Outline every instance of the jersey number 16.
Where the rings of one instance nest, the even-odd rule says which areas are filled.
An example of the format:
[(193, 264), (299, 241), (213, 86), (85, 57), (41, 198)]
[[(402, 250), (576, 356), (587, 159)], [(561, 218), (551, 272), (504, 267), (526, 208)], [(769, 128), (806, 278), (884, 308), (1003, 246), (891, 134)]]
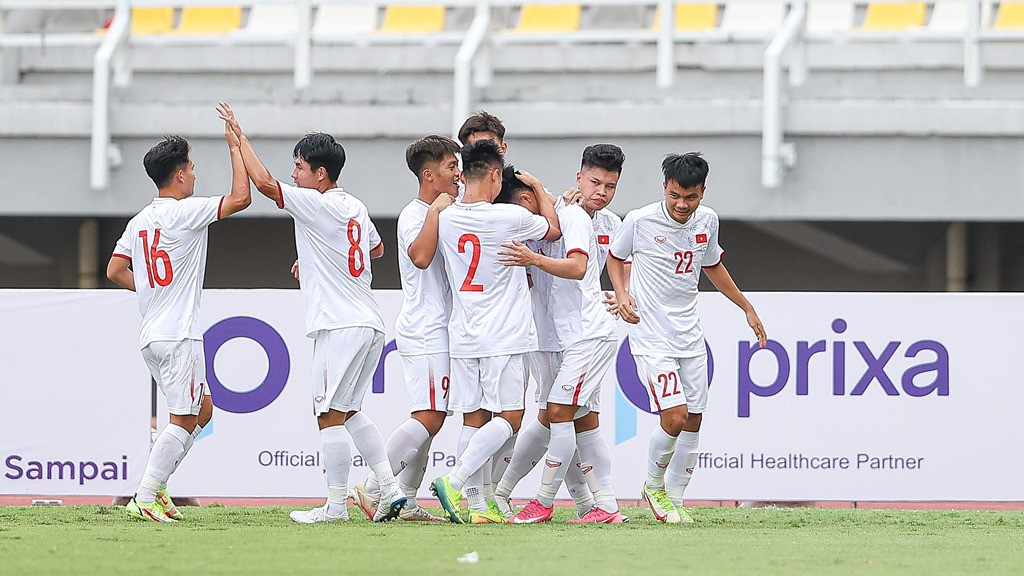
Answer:
[[(150, 287), (154, 289), (157, 285), (164, 287), (170, 284), (173, 278), (173, 270), (169, 254), (165, 251), (158, 248), (160, 237), (160, 229), (158, 228), (153, 231), (153, 241), (151, 246), (148, 242), (148, 230), (140, 230), (139, 235), (142, 241), (148, 279)], [(163, 267), (164, 274), (161, 278), (160, 271), (160, 267), (156, 264), (162, 260), (164, 264)]]

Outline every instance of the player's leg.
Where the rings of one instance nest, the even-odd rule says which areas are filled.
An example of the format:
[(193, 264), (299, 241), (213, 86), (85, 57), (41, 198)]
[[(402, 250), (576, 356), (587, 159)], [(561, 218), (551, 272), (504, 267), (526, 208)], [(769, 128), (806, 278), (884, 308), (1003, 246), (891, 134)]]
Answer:
[(598, 412), (590, 412), (587, 416), (576, 421), (579, 425), (576, 434), (577, 446), (583, 475), (591, 492), (593, 493), (594, 507), (572, 523), (620, 523), (626, 520), (619, 511), (614, 491), (612, 476), (611, 453), (605, 438), (598, 425)]
[(670, 523), (680, 523), (680, 515), (666, 493), (664, 478), (666, 469), (673, 456), (678, 435), (688, 415), (685, 396), (681, 385), (676, 360), (671, 358), (637, 355), (635, 359), (640, 380), (645, 383), (652, 406), (658, 411), (660, 421), (651, 434), (648, 449), (647, 479), (642, 489), (643, 496), (650, 506), (656, 518), (660, 521)]
[[(554, 499), (576, 452), (574, 427), (572, 422), (577, 406), (554, 403), (548, 399), (547, 412), (550, 423), (550, 438), (547, 450), (542, 459), (543, 465), (541, 482), (535, 498), (513, 517), (509, 519), (509, 523), (528, 524), (544, 522), (552, 518)], [(560, 378), (556, 378), (555, 387), (559, 386)]]
[[(451, 475), (460, 466), (463, 457), (474, 436), (491, 418), (491, 413), (482, 409), (483, 393), (480, 384), (480, 358), (451, 358), (451, 375), (449, 401), (449, 411), (463, 413), (463, 425), (457, 445), (457, 459), (455, 467), (448, 473), (431, 481), (430, 490), (438, 499), (453, 523), (463, 523), (458, 511), (463, 496), (460, 491), (452, 486)], [(458, 481), (462, 488), (469, 474), (463, 479)]]
[(708, 388), (706, 354), (697, 357), (678, 359), (679, 371), (687, 401), (688, 416), (679, 433), (676, 443), (675, 453), (666, 470), (665, 477), (666, 491), (670, 499), (680, 512), (681, 521), (688, 524), (694, 520), (683, 506), (684, 494), (692, 476), (698, 457), (699, 432), (702, 420), (702, 415), (706, 407)]

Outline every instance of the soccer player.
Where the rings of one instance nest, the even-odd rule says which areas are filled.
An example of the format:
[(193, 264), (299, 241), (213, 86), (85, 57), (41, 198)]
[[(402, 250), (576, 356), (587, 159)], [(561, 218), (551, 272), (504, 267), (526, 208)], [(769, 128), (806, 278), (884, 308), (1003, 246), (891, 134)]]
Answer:
[[(398, 219), (399, 266), (402, 280), (403, 302), (396, 324), (396, 342), (402, 361), (406, 384), (411, 403), (411, 416), (391, 434), (387, 444), (387, 452), (392, 468), (408, 501), (399, 518), (408, 521), (448, 521), (428, 513), (416, 503), (416, 494), (425, 473), (431, 443), (447, 416), (450, 377), (448, 349), (448, 325), (451, 312), (451, 292), (438, 245), (438, 219), (440, 212), (454, 202), (461, 172), (458, 166), (459, 145), (448, 137), (432, 135), (413, 142), (406, 150), (406, 163), (419, 182), (419, 194), (401, 212)], [(379, 498), (379, 487), (372, 477), (355, 487), (356, 501), (366, 514), (372, 517)]]
[(501, 512), (489, 510), (483, 491), (482, 467), (520, 426), (523, 414), (526, 379), (525, 353), (537, 348), (537, 336), (531, 312), (525, 268), (504, 266), (497, 259), (503, 241), (555, 240), (560, 234), (553, 204), (548, 197), (541, 202), (538, 216), (516, 206), (491, 204), (501, 188), (503, 161), (499, 147), (488, 138), (462, 148), (463, 176), (466, 188), (465, 196), (439, 215), (439, 238), (453, 300), (449, 334), (452, 379), (449, 409), (464, 413), (464, 429), (476, 429), (452, 470), (432, 483), (432, 489), (453, 522), (462, 523), (457, 510), (464, 490), (470, 509), (470, 523), (504, 522)]
[[(614, 318), (603, 309), (600, 286), (601, 260), (591, 217), (578, 203), (560, 203), (557, 212), (562, 233), (560, 240), (544, 243), (534, 251), (521, 243), (508, 243), (502, 253), (504, 264), (533, 267), (535, 304), (542, 303), (549, 318), (537, 318), (538, 327), (550, 323), (554, 338), (554, 351), (537, 353), (538, 400), (541, 410), (537, 421), (529, 426), (538, 431), (540, 450), (525, 442), (516, 447), (512, 463), (499, 484), (497, 500), (507, 502), (508, 493), (529, 469), (523, 462), (544, 461), (542, 483), (536, 498), (508, 521), (512, 523), (536, 523), (550, 520), (553, 513), (553, 500), (567, 471), (580, 472), (574, 457), (579, 441), (580, 459), (594, 493), (584, 489), (590, 505), (573, 523), (620, 523), (624, 520), (618, 509), (612, 486), (610, 453), (598, 426), (600, 383), (613, 364), (617, 343)], [(597, 163), (605, 164), (619, 172), (625, 155), (615, 146), (606, 157), (595, 154), (591, 146), (585, 152), (583, 169), (595, 169)], [(534, 193), (526, 188), (515, 194), (517, 203), (532, 211), (536, 205)]]
[(205, 357), (200, 322), (200, 301), (205, 273), (208, 241), (207, 228), (213, 222), (235, 214), (251, 204), (251, 194), (242, 159), (239, 140), (226, 124), (225, 137), (229, 147), (232, 170), (231, 192), (225, 196), (197, 198), (193, 196), (196, 176), (188, 142), (179, 136), (169, 136), (148, 151), (143, 160), (145, 170), (158, 189), (158, 197), (130, 220), (107, 265), (107, 277), (122, 288), (137, 292), (142, 319), (140, 341), (143, 356), (166, 401), (170, 415), (169, 422), (154, 442), (140, 486), (125, 508), (132, 518), (161, 522), (175, 522), (183, 518), (166, 491), (168, 479), (186, 455), (212, 414), (212, 403), (206, 387)]
[(304, 300), (306, 335), (314, 340), (312, 371), (312, 400), (320, 432), (328, 496), (325, 505), (306, 511), (292, 511), (291, 520), (306, 524), (347, 519), (347, 485), (351, 459), (350, 439), (372, 470), (383, 493), (372, 520), (385, 522), (398, 516), (407, 500), (400, 490), (376, 425), (361, 410), (363, 398), (371, 383), (383, 349), (384, 328), (381, 314), (371, 291), (371, 258), (380, 257), (385, 249), (363, 203), (336, 184), (345, 162), (345, 150), (332, 136), (322, 133), (309, 133), (294, 146), (293, 186), (276, 180), (255, 153), (228, 104), (221, 101), (218, 111), (240, 139), (242, 157), (249, 177), (261, 193), (291, 215), (294, 220), (301, 292)]
[[(767, 343), (766, 333), (756, 311), (736, 285), (722, 261), (723, 250), (719, 244), (719, 216), (710, 208), (701, 206), (709, 167), (699, 153), (669, 154), (662, 163), (664, 200), (628, 212), (612, 242), (608, 270), (615, 292), (619, 315), (630, 324), (628, 337), (640, 380), (645, 383), (653, 407), (659, 412), (660, 424), (653, 431), (649, 442), (648, 473), (642, 492), (657, 520), (669, 523), (693, 523), (692, 517), (683, 506), (683, 496), (696, 464), (699, 432), (708, 392), (707, 355), (697, 308), (698, 281), (702, 268), (716, 288), (742, 309), (762, 348)], [(626, 285), (624, 259), (632, 256), (631, 277)]]

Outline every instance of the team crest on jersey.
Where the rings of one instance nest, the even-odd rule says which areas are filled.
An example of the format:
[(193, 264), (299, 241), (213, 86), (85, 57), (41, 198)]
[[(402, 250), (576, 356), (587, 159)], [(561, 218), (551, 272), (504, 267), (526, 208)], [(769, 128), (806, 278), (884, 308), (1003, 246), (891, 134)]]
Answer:
[(656, 235), (655, 237), (654, 235), (654, 239), (657, 243), (662, 244), (666, 242), (667, 238), (664, 236), (660, 235)]
[(699, 244), (703, 243), (707, 243), (708, 239), (706, 234), (700, 233), (702, 234), (696, 234), (695, 241)]
[(610, 239), (608, 235), (598, 235), (597, 240), (598, 238), (598, 243), (602, 245), (606, 245), (610, 243)]

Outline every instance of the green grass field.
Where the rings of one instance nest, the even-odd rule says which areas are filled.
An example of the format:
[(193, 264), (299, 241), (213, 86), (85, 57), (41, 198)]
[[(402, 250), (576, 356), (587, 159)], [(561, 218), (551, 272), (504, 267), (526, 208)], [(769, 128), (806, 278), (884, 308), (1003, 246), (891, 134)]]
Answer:
[[(628, 508), (629, 523), (617, 526), (572, 526), (564, 523), (574, 511), (559, 508), (552, 523), (535, 526), (477, 526), (402, 524), (371, 524), (353, 507), (350, 522), (304, 526), (293, 524), (286, 515), (289, 509), (277, 507), (240, 508), (213, 506), (183, 509), (187, 520), (174, 526), (130, 521), (120, 508), (89, 506), (65, 507), (0, 507), (0, 574), (86, 573), (91, 574), (254, 574), (322, 573), (343, 574), (568, 574), (701, 574), (908, 574), (1024, 574), (1024, 512), (946, 511), (892, 511), (812, 508), (776, 509), (700, 508), (693, 510), (698, 523), (689, 527), (657, 524), (646, 509)], [(461, 564), (455, 559), (471, 551), (479, 552), (479, 564)]]

